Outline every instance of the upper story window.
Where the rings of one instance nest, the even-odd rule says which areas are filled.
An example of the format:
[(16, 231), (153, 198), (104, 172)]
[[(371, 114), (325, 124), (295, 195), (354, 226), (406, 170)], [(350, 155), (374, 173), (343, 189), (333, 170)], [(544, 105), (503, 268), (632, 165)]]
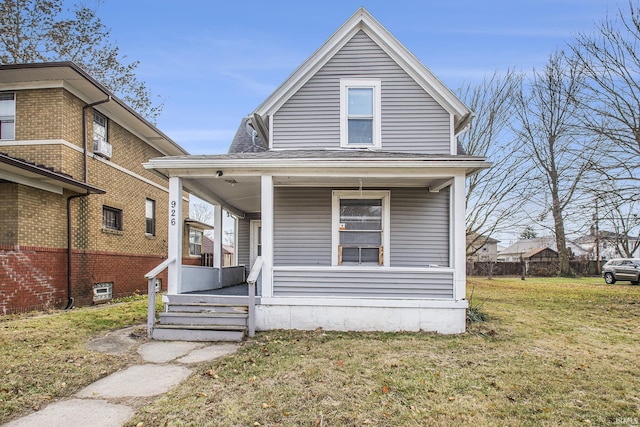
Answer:
[(97, 112), (94, 112), (93, 131), (94, 150), (97, 150), (98, 144), (100, 142), (108, 142), (107, 135), (107, 126), (108, 122), (106, 117), (101, 114)]
[(155, 236), (155, 227), (156, 223), (155, 210), (155, 201), (151, 199), (146, 199), (145, 211), (146, 223), (146, 234), (148, 235)]
[(15, 93), (4, 93), (0, 93), (0, 140), (15, 140)]
[(381, 80), (346, 79), (342, 79), (340, 83), (341, 105), (341, 147), (352, 148), (379, 148), (381, 144)]
[(95, 154), (108, 158), (111, 158), (112, 154), (112, 147), (108, 140), (108, 119), (98, 112), (94, 112), (93, 129), (94, 155)]

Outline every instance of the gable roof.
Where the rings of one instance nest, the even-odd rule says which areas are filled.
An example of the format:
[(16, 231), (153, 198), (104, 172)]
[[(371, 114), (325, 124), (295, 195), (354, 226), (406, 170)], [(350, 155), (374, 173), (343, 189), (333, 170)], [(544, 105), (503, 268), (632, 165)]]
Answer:
[(557, 255), (556, 251), (549, 247), (542, 247), (540, 248), (532, 249), (532, 250), (524, 254), (523, 257), (524, 259), (530, 258), (536, 255), (544, 252), (547, 251), (551, 252), (553, 255)]
[(274, 113), (314, 75), (358, 32), (362, 31), (366, 34), (431, 96), (448, 112), (454, 115), (455, 119), (454, 125), (456, 133), (468, 123), (473, 114), (457, 96), (447, 87), (362, 6), (314, 53), (279, 86), (253, 113), (261, 117), (269, 116)]

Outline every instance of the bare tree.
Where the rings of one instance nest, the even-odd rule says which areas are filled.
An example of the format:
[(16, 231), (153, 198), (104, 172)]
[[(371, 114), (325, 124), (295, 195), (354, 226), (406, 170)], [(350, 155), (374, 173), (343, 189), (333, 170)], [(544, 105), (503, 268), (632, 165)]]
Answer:
[(126, 57), (120, 53), (119, 47), (110, 40), (110, 30), (105, 26), (97, 15), (99, 0), (95, 2), (93, 8), (86, 5), (75, 5), (72, 10), (63, 10), (63, 0), (1, 0), (0, 5), (0, 64), (64, 61), (73, 61), (116, 94), (135, 110), (150, 120), (155, 120), (162, 110), (162, 104), (154, 105), (149, 91), (145, 83), (136, 78), (135, 71), (140, 63), (136, 61), (128, 62)]
[(600, 214), (598, 219), (600, 223), (604, 222), (613, 231), (612, 242), (615, 246), (617, 253), (623, 257), (633, 257), (635, 252), (640, 248), (640, 216), (638, 213), (639, 207), (637, 201), (631, 201), (614, 189), (610, 191), (600, 193), (598, 197), (604, 202), (604, 207), (600, 209)]
[[(583, 114), (584, 125), (593, 132), (603, 137), (604, 143), (602, 147), (607, 154), (604, 163), (600, 165), (600, 171), (606, 176), (617, 180), (636, 181), (640, 180), (640, 57), (638, 46), (640, 39), (640, 4), (629, 1), (628, 14), (620, 8), (615, 18), (607, 17), (597, 25), (594, 33), (580, 34), (571, 47), (577, 60), (584, 71), (587, 78), (584, 82), (591, 93), (587, 103), (589, 114)], [(629, 187), (621, 186), (622, 191)]]
[(556, 240), (560, 261), (560, 275), (567, 275), (571, 273), (569, 263), (569, 253), (566, 243), (565, 216), (594, 160), (593, 145), (587, 142), (579, 120), (584, 104), (583, 96), (584, 78), (582, 69), (574, 65), (563, 53), (557, 52), (550, 56), (547, 64), (541, 72), (534, 69), (527, 92), (523, 91), (518, 98), (518, 107), (514, 110), (519, 120), (517, 132), (519, 141), (526, 149), (535, 167), (537, 178), (543, 190), (531, 202), (543, 207), (544, 211), (552, 214)]
[(497, 72), (487, 77), (477, 86), (466, 85), (459, 90), (459, 95), (476, 114), (471, 128), (460, 136), (460, 143), (467, 154), (484, 157), (493, 162), (493, 167), (469, 178), (467, 182), (467, 213), (466, 222), (467, 244), (467, 256), (473, 255), (484, 245), (491, 234), (511, 228), (519, 222), (516, 217), (526, 199), (523, 195), (526, 172), (529, 167), (519, 144), (513, 144), (513, 135), (509, 133), (514, 100), (522, 82), (522, 76), (511, 70), (502, 75)]
[(193, 200), (190, 201), (189, 208), (189, 217), (199, 222), (210, 225), (213, 225), (214, 217), (213, 209), (212, 205), (198, 199), (196, 201), (194, 196), (190, 196)]

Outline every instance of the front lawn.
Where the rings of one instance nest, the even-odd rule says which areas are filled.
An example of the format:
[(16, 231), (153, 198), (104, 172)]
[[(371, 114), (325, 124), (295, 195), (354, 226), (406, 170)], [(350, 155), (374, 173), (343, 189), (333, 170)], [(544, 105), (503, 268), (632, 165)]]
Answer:
[(146, 323), (147, 299), (140, 296), (131, 298), (129, 302), (46, 313), (34, 313), (0, 317), (0, 425), (15, 417), (38, 409), (54, 400), (70, 396), (86, 385), (130, 364), (133, 359), (132, 355), (110, 355), (87, 350), (86, 342), (93, 337), (111, 330)]
[(636, 424), (640, 418), (640, 382), (638, 378), (640, 362), (640, 287), (623, 284), (607, 285), (600, 279), (469, 279), (468, 294), (473, 290), (472, 304), (489, 316), (487, 321), (471, 325), (465, 335), (445, 336), (428, 333), (359, 333), (279, 331), (260, 333), (234, 355), (202, 365), (192, 377), (176, 389), (140, 410), (130, 424), (149, 426), (366, 426), (479, 425), (530, 426)]

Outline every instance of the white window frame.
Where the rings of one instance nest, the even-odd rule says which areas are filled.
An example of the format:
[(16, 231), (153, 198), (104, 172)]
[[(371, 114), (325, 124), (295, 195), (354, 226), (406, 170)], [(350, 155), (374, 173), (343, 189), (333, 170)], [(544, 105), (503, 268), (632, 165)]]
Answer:
[(93, 127), (93, 133), (94, 151), (97, 150), (98, 139), (102, 136), (96, 132), (98, 127), (103, 128), (104, 130), (104, 138), (103, 142), (108, 143), (108, 118), (102, 114), (94, 110)]
[[(194, 227), (189, 227), (189, 256), (192, 257), (201, 257), (201, 256), (203, 252), (204, 235), (204, 231)], [(192, 252), (192, 244), (197, 245), (194, 243), (192, 243), (191, 234), (191, 232), (195, 232), (200, 234), (200, 254), (196, 254)]]
[[(381, 80), (377, 79), (340, 79), (340, 146), (343, 148), (381, 148)], [(373, 89), (373, 127), (372, 132), (373, 144), (349, 144), (348, 139), (348, 88), (369, 88)]]
[[(146, 198), (145, 201), (145, 234), (148, 236), (156, 236), (156, 203), (154, 199)], [(149, 224), (149, 221), (151, 221), (152, 229), (150, 234), (148, 228)], [(151, 208), (151, 214), (149, 217), (149, 208)]]
[[(383, 262), (382, 266), (366, 265), (358, 268), (377, 268), (390, 266), (390, 191), (370, 190), (334, 190), (332, 193), (332, 266), (339, 267), (338, 247), (340, 244), (340, 233), (339, 229), (340, 221), (340, 199), (378, 199), (382, 200), (382, 224), (383, 226), (382, 233)], [(348, 267), (353, 268), (353, 266)]]
[[(5, 121), (8, 123), (13, 123), (13, 135), (8, 138), (0, 132), (0, 140), (15, 140), (15, 132), (16, 134), (15, 121), (16, 99), (15, 92), (1, 92), (0, 94), (6, 97), (11, 94), (12, 100), (11, 98), (13, 109), (12, 114), (7, 116), (0, 116), (0, 121)], [(7, 99), (3, 101), (10, 101)]]

